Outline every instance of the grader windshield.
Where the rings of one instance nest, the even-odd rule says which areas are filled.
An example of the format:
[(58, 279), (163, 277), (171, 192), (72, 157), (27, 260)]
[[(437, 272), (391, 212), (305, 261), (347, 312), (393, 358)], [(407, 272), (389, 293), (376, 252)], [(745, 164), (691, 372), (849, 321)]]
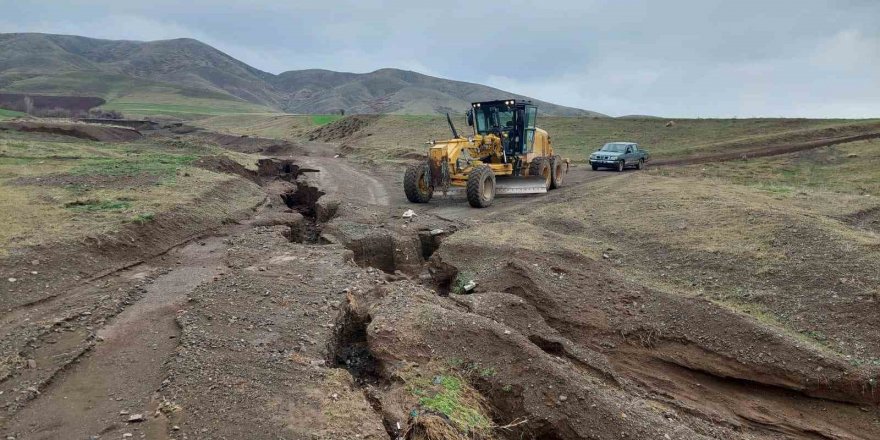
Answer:
[(502, 137), (506, 155), (518, 155), (532, 152), (533, 147), (537, 107), (527, 101), (515, 100), (507, 101), (493, 101), (476, 103), (472, 104), (472, 109), (469, 115), (469, 124), (473, 125), (475, 133), (480, 135), (495, 134)]
[(516, 122), (515, 113), (513, 107), (501, 104), (491, 105), (482, 105), (474, 108), (475, 122), (475, 129), (478, 134), (485, 135), (490, 133), (514, 129)]

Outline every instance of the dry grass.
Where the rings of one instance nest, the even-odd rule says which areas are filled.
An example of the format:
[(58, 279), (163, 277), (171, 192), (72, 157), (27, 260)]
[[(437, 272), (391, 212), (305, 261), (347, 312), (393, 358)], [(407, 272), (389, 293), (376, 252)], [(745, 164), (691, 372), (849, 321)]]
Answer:
[[(154, 144), (147, 142), (115, 144), (72, 140), (63, 137), (11, 134), (0, 137), (0, 221), (4, 226), (0, 231), (0, 254), (8, 253), (10, 249), (69, 239), (92, 234), (109, 233), (128, 223), (150, 221), (155, 215), (191, 202), (218, 185), (237, 177), (211, 172), (190, 166), (200, 151), (213, 152), (196, 146)], [(236, 159), (245, 160), (239, 153)], [(241, 203), (240, 199), (229, 203)]]
[(663, 169), (661, 175), (697, 177), (750, 186), (781, 194), (788, 195), (798, 192), (821, 193), (839, 193), (880, 196), (880, 144), (880, 140), (869, 140), (821, 148), (782, 156)]

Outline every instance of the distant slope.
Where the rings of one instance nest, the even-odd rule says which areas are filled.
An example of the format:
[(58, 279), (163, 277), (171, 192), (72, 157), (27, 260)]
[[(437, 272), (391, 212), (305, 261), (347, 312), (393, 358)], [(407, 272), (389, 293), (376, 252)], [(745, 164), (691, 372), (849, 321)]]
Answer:
[[(526, 97), (477, 84), (448, 80), (396, 69), (385, 69), (363, 74), (315, 70), (291, 71), (276, 75), (258, 70), (210, 46), (193, 39), (178, 39), (148, 42), (104, 40), (75, 36), (29, 33), (0, 34), (0, 91), (101, 97), (109, 101), (122, 100), (127, 104), (159, 101), (185, 107), (193, 97), (222, 107), (226, 101), (253, 104), (252, 111), (273, 109), (299, 113), (331, 113), (342, 109), (349, 113), (381, 113), (432, 114), (463, 111), (470, 102), (478, 100)], [(603, 116), (595, 113), (534, 100), (545, 115)]]

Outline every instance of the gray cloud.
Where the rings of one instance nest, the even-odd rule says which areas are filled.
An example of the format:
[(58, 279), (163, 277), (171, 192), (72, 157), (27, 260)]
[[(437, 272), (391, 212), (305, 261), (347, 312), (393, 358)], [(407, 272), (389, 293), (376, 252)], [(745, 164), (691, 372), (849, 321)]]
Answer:
[(401, 0), (378, 2), (356, 1), (155, 1), (126, 4), (116, 1), (67, 1), (62, 4), (0, 0), (0, 32), (30, 31), (75, 34), (103, 38), (146, 40), (184, 37), (197, 38), (259, 68), (275, 73), (292, 69), (315, 68), (363, 72), (385, 67), (398, 67), (454, 79), (483, 83), (554, 102), (612, 114), (653, 114), (684, 117), (773, 116), (838, 117), (880, 117), (880, 31), (874, 22), (880, 15), (880, 3), (872, 0), (829, 1), (817, 0), (739, 1), (705, 0), (531, 1), (515, 0), (503, 2), (436, 1), (419, 5)]

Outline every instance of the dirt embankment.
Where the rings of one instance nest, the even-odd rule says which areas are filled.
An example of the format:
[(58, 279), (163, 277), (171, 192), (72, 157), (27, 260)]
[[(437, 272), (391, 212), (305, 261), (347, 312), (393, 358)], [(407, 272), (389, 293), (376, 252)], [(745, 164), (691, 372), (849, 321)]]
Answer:
[(354, 137), (361, 130), (379, 118), (379, 115), (353, 115), (330, 123), (312, 131), (309, 135), (309, 141), (319, 141), (328, 142), (344, 140)]
[(0, 108), (4, 108), (24, 112), (28, 109), (27, 99), (30, 99), (30, 108), (33, 110), (53, 110), (60, 109), (68, 111), (72, 113), (84, 113), (93, 108), (107, 103), (104, 99), (96, 97), (68, 96), (58, 96), (12, 93), (0, 93)]
[[(413, 370), (439, 363), (467, 380), (483, 397), (492, 426), (509, 426), (493, 433), (500, 438), (729, 438), (775, 438), (779, 436), (866, 439), (880, 435), (876, 422), (878, 395), (872, 386), (878, 371), (856, 368), (841, 359), (806, 347), (746, 317), (729, 312), (705, 300), (675, 297), (617, 280), (606, 264), (571, 254), (476, 245), (469, 239), (451, 240), (440, 246), (422, 276), (424, 287), (403, 282), (348, 297), (349, 311), (338, 330), (350, 336), (339, 339), (367, 352), (356, 359), (375, 363), (364, 370), (376, 372), (370, 380), (381, 384), (370, 390), (388, 427), (406, 418), (409, 427), (433, 415), (421, 399), (411, 396)], [(460, 288), (463, 280), (480, 280), (472, 295), (442, 297), (436, 294)], [(464, 371), (448, 365), (470, 365)]]
[(62, 121), (36, 121), (20, 121), (0, 122), (0, 131), (5, 130), (54, 134), (96, 141), (106, 142), (131, 141), (142, 137), (140, 132), (131, 128), (95, 124), (77, 123)]

